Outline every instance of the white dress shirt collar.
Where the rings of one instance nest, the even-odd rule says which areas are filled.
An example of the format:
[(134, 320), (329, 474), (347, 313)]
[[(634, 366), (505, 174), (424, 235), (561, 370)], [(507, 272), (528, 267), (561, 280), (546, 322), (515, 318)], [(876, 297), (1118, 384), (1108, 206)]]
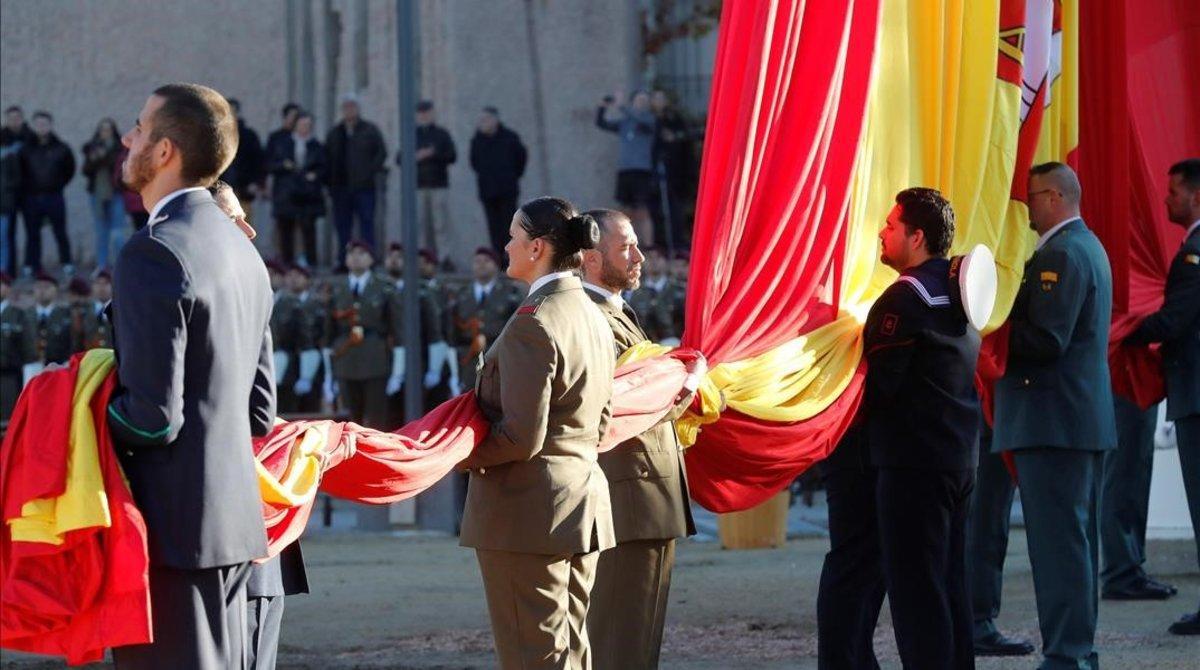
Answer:
[(531, 295), (543, 286), (553, 281), (575, 277), (574, 271), (563, 271), (561, 272), (553, 272), (545, 275), (537, 279), (531, 284), (528, 295)]
[(1081, 220), (1081, 217), (1077, 216), (1073, 216), (1060, 222), (1041, 235), (1036, 243), (1035, 250), (1040, 250), (1048, 240), (1063, 228), (1070, 223), (1077, 220)]
[(149, 214), (148, 225), (152, 225), (158, 222), (158, 214), (169, 202), (178, 196), (194, 191), (202, 191), (207, 189), (197, 186), (180, 189), (168, 194), (159, 200)]
[(607, 302), (613, 307), (619, 311), (623, 309), (625, 302), (622, 296), (619, 292), (613, 292), (606, 288), (584, 281), (583, 286), (604, 297)]

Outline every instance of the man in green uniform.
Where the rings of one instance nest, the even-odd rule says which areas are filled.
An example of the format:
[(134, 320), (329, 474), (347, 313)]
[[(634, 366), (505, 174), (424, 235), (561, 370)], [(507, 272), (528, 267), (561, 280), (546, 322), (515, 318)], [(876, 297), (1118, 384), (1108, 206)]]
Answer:
[(327, 317), (327, 329), (333, 382), (350, 416), (351, 421), (376, 429), (385, 429), (388, 422), (387, 389), (402, 382), (404, 367), (402, 351), (389, 350), (390, 332), (389, 307), (394, 289), (388, 280), (373, 273), (374, 253), (370, 245), (355, 239), (347, 245), (346, 260), (348, 275), (343, 279), (334, 281), (330, 306)]
[(58, 282), (52, 275), (42, 272), (37, 275), (34, 288), (35, 308), (35, 319), (37, 331), (38, 359), (44, 364), (65, 363), (74, 352), (74, 348), (71, 313), (69, 308), (58, 303), (59, 291)]
[(479, 247), (473, 256), (472, 265), (473, 282), (458, 291), (450, 307), (450, 342), (456, 351), (461, 382), (464, 388), (474, 387), (476, 361), (498, 337), (508, 320), (519, 306), (523, 296), (511, 283), (499, 275), (500, 261), (498, 254), (489, 247)]
[(325, 345), (325, 323), (327, 307), (320, 302), (312, 288), (311, 270), (300, 266), (292, 266), (284, 277), (287, 287), (295, 302), (289, 326), (292, 331), (291, 365), (295, 368), (295, 380), (291, 389), (295, 402), (295, 411), (301, 413), (316, 413), (321, 411), (321, 387), (327, 372), (324, 368), (321, 352)]
[[(617, 546), (599, 555), (588, 624), (597, 670), (658, 667), (677, 538), (696, 533), (690, 507), (682, 452), (671, 420), (665, 422), (599, 456), (598, 462), (608, 481)], [(611, 328), (619, 354), (648, 338), (639, 325), (639, 317), (621, 297), (622, 292), (638, 287), (642, 259), (632, 224), (627, 216), (614, 210), (593, 210), (585, 213), (596, 219), (602, 235), (596, 248), (585, 252), (582, 269), (585, 292), (599, 308)], [(684, 392), (668, 419), (677, 418), (691, 402), (693, 394)]]
[(23, 387), (26, 367), (37, 362), (37, 333), (32, 312), (15, 303), (12, 287), (12, 279), (6, 274), (0, 273), (0, 419), (8, 420)]
[(1049, 163), (1031, 168), (1028, 187), (1030, 225), (1039, 235), (1036, 250), (1028, 263), (1010, 315), (1009, 354), (1006, 373), (997, 384), (993, 451), (1013, 451), (1020, 489), (1043, 643), (1043, 670), (1097, 668), (1098, 659), (1094, 644), (1098, 610), (1098, 502), (1103, 453), (1116, 447), (1116, 438), (1107, 354), (1112, 301), (1112, 282), (1107, 256), (1101, 244), (1079, 216), (1081, 190), (1075, 173), (1065, 164)]

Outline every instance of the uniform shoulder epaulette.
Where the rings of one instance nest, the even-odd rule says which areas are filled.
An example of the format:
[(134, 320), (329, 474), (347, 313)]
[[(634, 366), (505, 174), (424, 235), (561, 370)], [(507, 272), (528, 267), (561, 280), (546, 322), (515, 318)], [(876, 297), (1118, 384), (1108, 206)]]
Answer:
[(545, 298), (544, 296), (540, 296), (528, 304), (521, 305), (515, 314), (522, 315), (535, 315)]

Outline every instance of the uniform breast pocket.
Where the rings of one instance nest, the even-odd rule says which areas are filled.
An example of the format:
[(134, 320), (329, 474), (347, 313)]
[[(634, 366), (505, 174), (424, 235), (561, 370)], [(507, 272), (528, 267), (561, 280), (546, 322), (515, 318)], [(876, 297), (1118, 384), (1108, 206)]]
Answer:
[(607, 459), (603, 467), (606, 476), (610, 482), (661, 479), (675, 476), (675, 455), (671, 452), (655, 452), (633, 451), (626, 454), (619, 454), (615, 458)]

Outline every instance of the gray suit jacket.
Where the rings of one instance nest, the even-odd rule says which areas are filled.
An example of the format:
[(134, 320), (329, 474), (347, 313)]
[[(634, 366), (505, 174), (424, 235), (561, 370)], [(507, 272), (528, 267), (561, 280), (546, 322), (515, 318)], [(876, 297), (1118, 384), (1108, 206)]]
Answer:
[(275, 390), (269, 322), (273, 299), (265, 266), (251, 243), (204, 191), (193, 191), (174, 197), (154, 220), (130, 238), (116, 262), (112, 308), (119, 383), (108, 408), (110, 429), (125, 473), (148, 528), (151, 563), (186, 569), (210, 568), (245, 562), (266, 555), (266, 538), (251, 445), (251, 435), (266, 435), (275, 417)]

